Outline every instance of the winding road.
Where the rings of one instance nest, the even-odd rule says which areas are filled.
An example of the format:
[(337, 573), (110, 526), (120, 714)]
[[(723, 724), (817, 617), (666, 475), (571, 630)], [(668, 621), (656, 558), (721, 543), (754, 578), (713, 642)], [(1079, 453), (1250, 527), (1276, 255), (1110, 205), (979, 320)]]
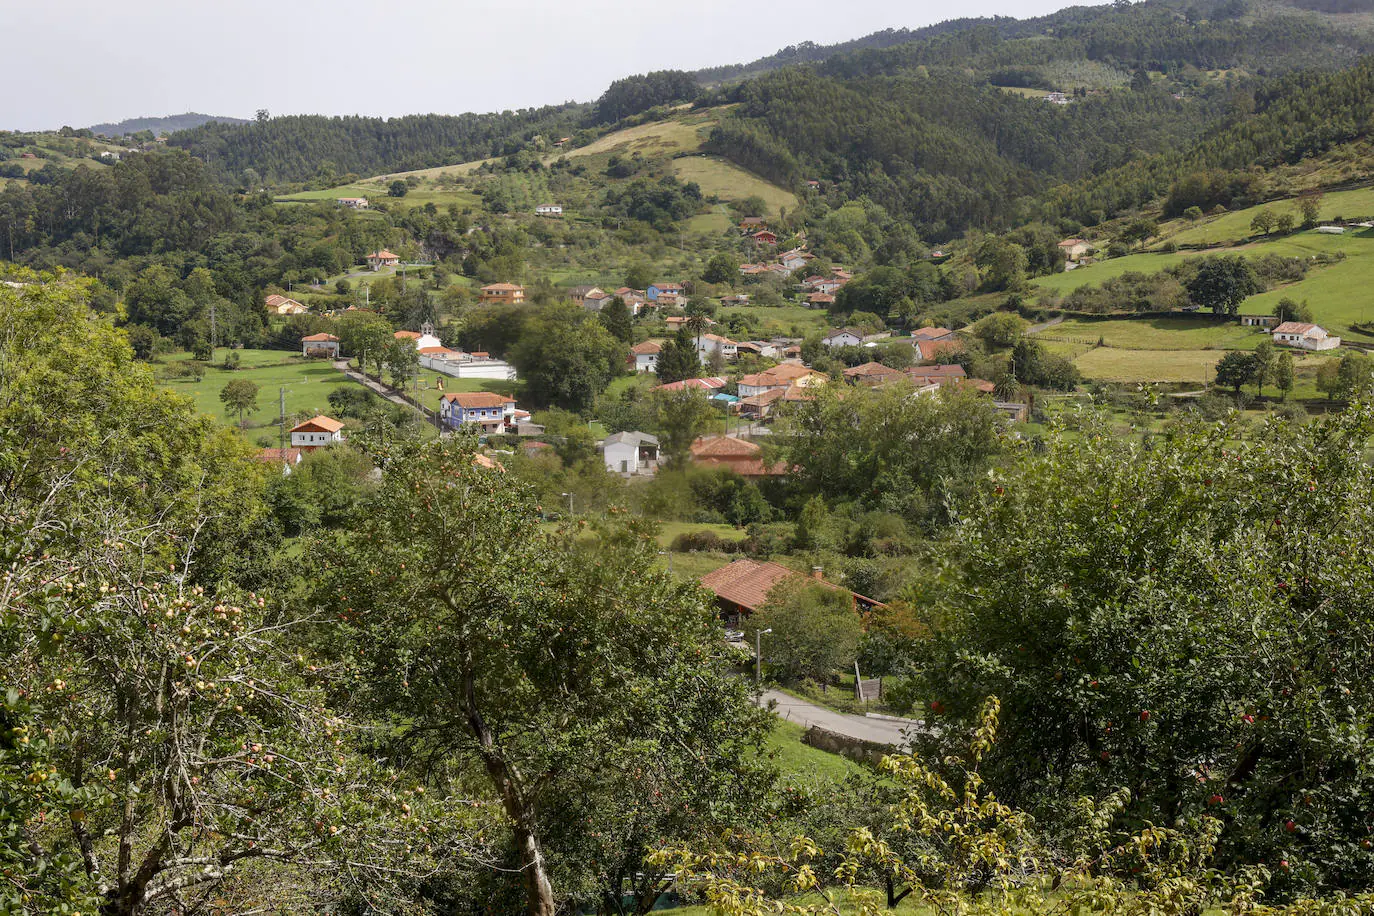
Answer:
[(884, 720), (836, 712), (770, 688), (762, 692), (756, 701), (763, 706), (771, 706), (779, 717), (806, 727), (815, 726), (856, 739), (898, 747), (906, 746), (908, 740), (903, 731), (915, 727), (906, 722)]

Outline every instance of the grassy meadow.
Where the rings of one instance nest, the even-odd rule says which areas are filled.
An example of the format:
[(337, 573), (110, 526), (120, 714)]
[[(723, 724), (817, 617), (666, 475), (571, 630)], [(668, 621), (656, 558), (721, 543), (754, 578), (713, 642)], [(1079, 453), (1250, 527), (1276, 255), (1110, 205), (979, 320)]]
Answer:
[[(1295, 199), (1284, 199), (1209, 217), (1197, 222), (1178, 220), (1165, 224), (1159, 238), (1181, 245), (1202, 245), (1233, 244), (1250, 237), (1253, 233), (1251, 222), (1260, 211), (1267, 208), (1277, 213), (1290, 212), (1300, 221)], [(1333, 191), (1323, 195), (1318, 220), (1363, 220), (1374, 217), (1374, 186), (1344, 191)]]

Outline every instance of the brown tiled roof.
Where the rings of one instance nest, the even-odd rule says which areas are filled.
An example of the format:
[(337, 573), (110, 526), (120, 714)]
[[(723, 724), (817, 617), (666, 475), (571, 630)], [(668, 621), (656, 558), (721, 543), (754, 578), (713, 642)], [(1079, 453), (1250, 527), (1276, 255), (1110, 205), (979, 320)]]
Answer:
[(267, 463), (289, 463), (294, 464), (300, 462), (303, 452), (298, 448), (289, 448), (267, 447), (259, 450), (255, 457), (260, 461)]
[(393, 337), (397, 339), (409, 339), (413, 340), (417, 339), (421, 336), (418, 332), (406, 330), (401, 330), (394, 332)]
[(757, 456), (761, 450), (757, 444), (731, 436), (718, 436), (720, 437), (700, 438), (694, 441), (691, 447), (691, 452), (694, 458), (705, 458), (735, 456)]
[(933, 340), (948, 337), (953, 333), (949, 329), (941, 327), (925, 327), (913, 331), (911, 336), (915, 339), (920, 340)]
[(727, 380), (721, 377), (707, 377), (703, 378), (694, 378), (655, 386), (654, 390), (673, 391), (687, 389), (717, 390), (726, 386)]
[(385, 249), (382, 250), (369, 254), (368, 259), (399, 259), (399, 256)]
[(456, 404), (465, 409), (501, 407), (507, 404), (514, 404), (513, 398), (489, 392), (460, 392), (447, 394), (442, 399)]
[(1286, 321), (1273, 328), (1273, 333), (1284, 333), (1305, 334), (1309, 331), (1315, 329), (1317, 325), (1310, 323), (1290, 321)]
[(515, 284), (503, 283), (496, 283), (481, 287), (481, 291), (486, 292), (495, 292), (518, 291), (523, 290), (523, 287)]
[(934, 360), (944, 353), (962, 350), (962, 344), (957, 340), (952, 340), (928, 341), (917, 341), (916, 349), (919, 351), (920, 359), (924, 361)]
[(902, 372), (877, 362), (870, 362), (844, 370), (845, 378), (856, 379), (893, 378), (902, 376)]
[(741, 559), (708, 574), (701, 579), (702, 586), (712, 591), (720, 598), (752, 611), (762, 606), (773, 588), (782, 581), (803, 578), (801, 573), (771, 561), (762, 562), (746, 559)]
[(326, 333), (318, 333), (301, 338), (302, 342), (338, 342), (339, 338), (333, 335)]
[(786, 389), (777, 386), (759, 394), (744, 398), (740, 401), (740, 405), (752, 407), (765, 407), (775, 402), (784, 396)]
[(963, 366), (958, 364), (938, 365), (908, 368), (905, 372), (915, 380), (928, 379), (933, 381), (950, 378), (962, 378), (966, 376), (966, 372)]
[(635, 355), (646, 355), (661, 353), (661, 345), (653, 341), (645, 341), (635, 345), (631, 349), (631, 353)]
[(332, 433), (343, 429), (343, 423), (323, 415), (319, 415), (298, 425), (291, 430), (291, 432), (304, 431), (312, 428)]

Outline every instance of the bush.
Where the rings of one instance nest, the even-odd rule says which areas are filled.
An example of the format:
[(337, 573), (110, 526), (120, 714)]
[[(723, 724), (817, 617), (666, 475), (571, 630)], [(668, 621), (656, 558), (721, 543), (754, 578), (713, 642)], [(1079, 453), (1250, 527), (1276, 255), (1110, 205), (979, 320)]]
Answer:
[(678, 535), (672, 542), (670, 549), (675, 552), (715, 552), (730, 553), (737, 552), (740, 547), (739, 542), (721, 537), (713, 531), (703, 529), (698, 531), (684, 532)]

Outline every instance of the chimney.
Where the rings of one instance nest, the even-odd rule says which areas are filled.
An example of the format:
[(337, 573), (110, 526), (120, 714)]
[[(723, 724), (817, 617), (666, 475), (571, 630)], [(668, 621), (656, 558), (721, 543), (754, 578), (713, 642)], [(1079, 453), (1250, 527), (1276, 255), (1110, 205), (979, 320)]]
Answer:
[(823, 579), (823, 567), (819, 566), (813, 566), (811, 569), (811, 577), (818, 580)]

